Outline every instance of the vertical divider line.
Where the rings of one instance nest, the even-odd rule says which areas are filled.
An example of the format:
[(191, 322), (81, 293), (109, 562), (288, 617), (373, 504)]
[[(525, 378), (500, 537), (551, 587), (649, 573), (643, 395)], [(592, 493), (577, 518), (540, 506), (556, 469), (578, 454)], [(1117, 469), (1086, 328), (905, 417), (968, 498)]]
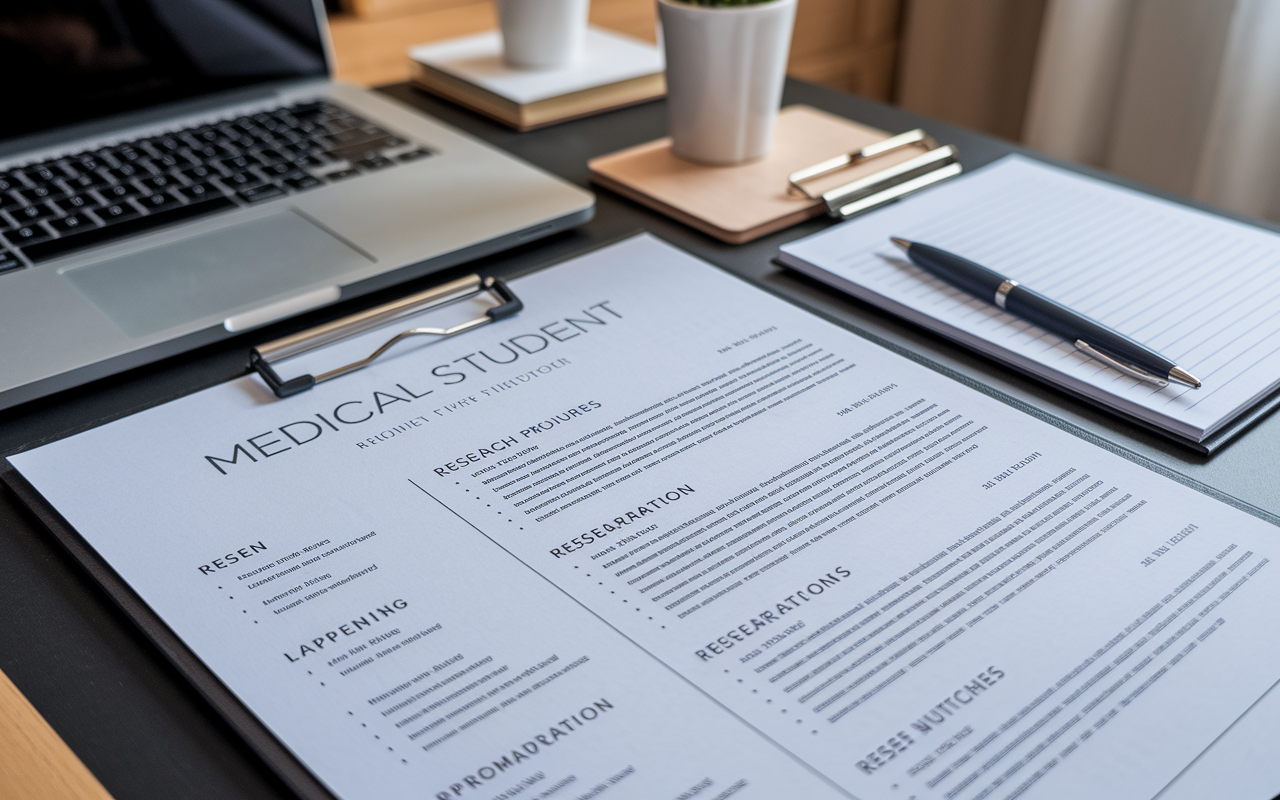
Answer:
[(542, 573), (446, 504), (411, 478), (406, 478), (410, 483), (438, 504), (556, 589), (679, 679), (754, 732), (765, 741), (771, 744), (801, 767), (842, 795), (853, 800), (860, 799), (835, 783), (783, 745), (743, 718), (653, 653), (626, 634)]

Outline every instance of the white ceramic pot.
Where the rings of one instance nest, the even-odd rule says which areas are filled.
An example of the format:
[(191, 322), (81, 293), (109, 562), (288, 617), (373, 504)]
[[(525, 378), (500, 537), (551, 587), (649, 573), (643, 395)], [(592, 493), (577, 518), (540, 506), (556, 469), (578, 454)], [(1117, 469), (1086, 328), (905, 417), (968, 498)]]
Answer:
[(503, 41), (504, 59), (508, 65), (519, 68), (544, 69), (566, 66), (579, 60), (583, 53), (588, 20), (589, 0), (495, 0)]
[(796, 0), (779, 0), (753, 5), (721, 7), (698, 6), (673, 0), (658, 0), (666, 62), (667, 102), (673, 153), (684, 160), (713, 165), (732, 165), (764, 157), (772, 145), (795, 14)]

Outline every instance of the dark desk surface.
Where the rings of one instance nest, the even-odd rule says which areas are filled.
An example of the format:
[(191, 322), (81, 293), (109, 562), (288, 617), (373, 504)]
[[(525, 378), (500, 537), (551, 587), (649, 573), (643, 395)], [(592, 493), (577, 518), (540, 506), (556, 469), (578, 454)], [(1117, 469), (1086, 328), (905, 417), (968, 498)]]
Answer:
[[(231, 799), (288, 796), (287, 790), (153, 648), (5, 488), (0, 492), (0, 666), (117, 799), (170, 797)], [(243, 373), (249, 346), (467, 271), (510, 276), (546, 265), (644, 229), (777, 293), (915, 351), (1195, 479), (1272, 512), (1280, 512), (1280, 414), (1265, 420), (1211, 459), (1191, 453), (872, 308), (770, 263), (779, 245), (832, 224), (821, 218), (742, 246), (726, 245), (601, 189), (595, 219), (583, 228), (376, 296), (322, 312), (0, 414), (0, 453), (8, 454)], [(661, 101), (521, 135), (400, 84), (386, 92), (575, 183), (588, 185), (587, 159), (665, 135), (665, 108)], [(943, 142), (956, 144), (969, 170), (1020, 148), (849, 95), (790, 81), (784, 103), (806, 103), (894, 132), (923, 126)]]

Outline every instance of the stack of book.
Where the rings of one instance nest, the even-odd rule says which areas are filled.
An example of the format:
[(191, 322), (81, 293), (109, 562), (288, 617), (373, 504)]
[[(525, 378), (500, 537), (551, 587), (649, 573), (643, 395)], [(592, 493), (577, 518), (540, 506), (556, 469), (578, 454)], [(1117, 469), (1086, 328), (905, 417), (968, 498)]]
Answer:
[(661, 51), (656, 46), (591, 26), (588, 30), (583, 58), (570, 66), (541, 70), (510, 67), (503, 62), (501, 36), (495, 31), (413, 47), (409, 52), (412, 80), (420, 88), (465, 106), (519, 130), (528, 130), (658, 98), (665, 94), (664, 65)]

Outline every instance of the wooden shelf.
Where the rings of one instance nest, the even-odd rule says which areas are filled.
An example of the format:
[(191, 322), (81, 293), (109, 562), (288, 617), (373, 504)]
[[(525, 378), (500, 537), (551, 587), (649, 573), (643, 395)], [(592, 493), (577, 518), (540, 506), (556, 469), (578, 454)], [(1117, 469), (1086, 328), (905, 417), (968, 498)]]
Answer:
[(112, 800), (108, 793), (36, 710), (9, 680), (7, 676), (0, 672), (0, 796), (8, 800)]

